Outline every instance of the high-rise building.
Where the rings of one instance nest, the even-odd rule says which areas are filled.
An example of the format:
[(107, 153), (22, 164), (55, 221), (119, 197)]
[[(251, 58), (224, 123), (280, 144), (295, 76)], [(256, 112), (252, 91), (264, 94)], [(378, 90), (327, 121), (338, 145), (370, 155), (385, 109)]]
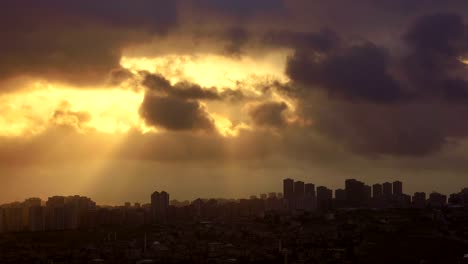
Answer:
[(306, 184), (305, 185), (305, 195), (307, 196), (311, 196), (315, 197), (316, 195), (315, 185), (312, 183), (308, 183)]
[(283, 180), (283, 195), (284, 199), (292, 199), (294, 196), (294, 180), (289, 178)]
[(65, 197), (64, 204), (64, 229), (75, 229), (79, 228), (89, 210), (95, 209), (96, 205), (90, 198), (82, 196), (77, 195)]
[(39, 198), (28, 198), (22, 203), (23, 207), (23, 224), (25, 229), (28, 229), (29, 227), (29, 219), (30, 221), (29, 214), (29, 208), (32, 207), (37, 206), (41, 206), (42, 202), (43, 201)]
[(347, 206), (346, 193), (347, 192), (343, 189), (336, 189), (335, 192), (335, 197), (333, 205), (334, 205), (334, 208), (343, 208)]
[(345, 186), (346, 198), (348, 206), (353, 207), (358, 207), (363, 205), (366, 199), (366, 194), (365, 190), (364, 183), (354, 179), (347, 179), (345, 182)]
[(317, 208), (322, 211), (331, 209), (332, 205), (333, 194), (332, 190), (327, 188), (328, 187), (320, 186), (318, 187), (317, 188)]
[(460, 193), (461, 197), (462, 200), (465, 205), (468, 205), (468, 188), (463, 188)]
[(0, 207), (0, 233), (5, 232), (6, 232), (4, 222), (4, 208)]
[(305, 194), (305, 186), (304, 182), (300, 181), (296, 181), (295, 183), (294, 181), (294, 196), (297, 197), (303, 197)]
[(403, 183), (400, 181), (394, 181), (393, 184), (393, 195), (402, 195), (403, 193)]
[(151, 206), (152, 218), (154, 222), (166, 222), (167, 220), (169, 205), (169, 195), (167, 192), (163, 191), (160, 193), (156, 191), (151, 195)]
[(312, 211), (316, 209), (316, 194), (315, 185), (311, 183), (307, 183), (306, 185), (305, 183), (305, 204), (304, 206), (306, 211)]
[(340, 201), (346, 201), (346, 191), (343, 189), (336, 189), (335, 192), (335, 200)]
[(46, 229), (49, 230), (61, 230), (65, 229), (65, 197), (63, 196), (52, 196), (54, 197), (49, 197), (46, 203)]
[(447, 196), (436, 192), (434, 192), (429, 195), (428, 204), (429, 206), (438, 208), (443, 207), (447, 204)]
[(382, 184), (374, 184), (372, 187), (373, 194), (373, 198), (376, 199), (378, 199), (382, 197), (383, 192), (382, 188)]
[(367, 185), (365, 185), (363, 186), (364, 196), (365, 201), (364, 199), (365, 203), (366, 202), (370, 200), (372, 195), (371, 196), (372, 190), (371, 186)]
[(28, 208), (28, 217), (29, 215), (28, 224), (28, 230), (34, 232), (40, 231), (44, 231), (45, 229), (45, 207), (44, 207), (40, 205), (36, 205)]
[(390, 197), (392, 194), (392, 184), (390, 182), (386, 182), (382, 184), (383, 194), (386, 197)]
[(294, 180), (289, 178), (283, 180), (283, 197), (287, 206), (288, 206), (288, 209), (293, 209), (294, 207)]
[(304, 209), (305, 187), (305, 186), (304, 182), (300, 181), (296, 181), (294, 184), (294, 193), (295, 209), (302, 210)]
[(21, 203), (13, 203), (3, 208), (4, 220), (3, 222), (4, 226), (4, 230), (8, 232), (17, 232), (22, 231), (24, 230), (23, 217), (23, 209)]
[(267, 211), (270, 210), (277, 211), (282, 209), (283, 207), (282, 199), (278, 198), (278, 194), (274, 192), (272, 192), (268, 194), (268, 197), (265, 204), (266, 205), (266, 209)]

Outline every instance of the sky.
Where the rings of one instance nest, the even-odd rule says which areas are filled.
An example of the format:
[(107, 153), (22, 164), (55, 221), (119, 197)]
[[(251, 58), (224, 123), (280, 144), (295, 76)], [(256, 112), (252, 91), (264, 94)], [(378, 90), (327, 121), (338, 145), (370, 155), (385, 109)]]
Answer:
[(166, 189), (173, 199), (218, 198), (239, 198), (282, 190), (282, 179), (289, 177), (333, 188), (342, 188), (346, 178), (355, 178), (370, 184), (399, 180), (404, 181), (404, 191), (411, 194), (416, 191), (453, 193), (468, 185), (468, 2), (464, 0), (359, 0), (355, 1), (281, 0), (88, 0), (70, 1), (48, 0), (3, 0), (0, 15), (0, 203), (35, 197), (46, 198), (53, 195), (87, 195), (102, 204), (121, 204), (125, 202), (148, 202), (150, 193)]

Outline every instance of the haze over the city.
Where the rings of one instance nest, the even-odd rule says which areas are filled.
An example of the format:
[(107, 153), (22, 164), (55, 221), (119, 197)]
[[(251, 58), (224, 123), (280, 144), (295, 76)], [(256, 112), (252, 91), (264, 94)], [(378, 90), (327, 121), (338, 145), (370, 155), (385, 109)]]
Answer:
[(389, 0), (331, 1), (301, 0), (145, 0), (10, 1), (0, 4), (0, 204), (32, 197), (81, 194), (91, 197), (100, 204), (121, 204), (125, 201), (147, 202), (153, 190), (167, 190), (173, 199), (216, 198), (238, 198), (256, 194), (282, 190), (282, 179), (289, 177), (335, 189), (342, 188), (344, 180), (353, 178), (372, 184), (387, 181), (404, 181), (406, 193), (439, 191), (446, 194), (458, 192), (468, 184), (468, 2), (464, 0)]

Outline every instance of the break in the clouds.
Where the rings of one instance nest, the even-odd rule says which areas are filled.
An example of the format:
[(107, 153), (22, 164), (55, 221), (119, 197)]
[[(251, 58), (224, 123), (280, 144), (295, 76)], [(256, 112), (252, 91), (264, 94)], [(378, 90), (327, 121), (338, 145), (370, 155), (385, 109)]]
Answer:
[(86, 0), (69, 2), (54, 0), (3, 1), (0, 11), (0, 165), (6, 167), (10, 164), (48, 168), (57, 160), (128, 160), (139, 162), (161, 162), (167, 165), (189, 163), (203, 164), (212, 163), (258, 164), (270, 168), (284, 167), (276, 172), (287, 174), (289, 165), (320, 168), (333, 180), (333, 174), (347, 174), (336, 168), (362, 166), (363, 171), (376, 171), (378, 167), (403, 166), (408, 174), (430, 167), (449, 174), (465, 163), (468, 126), (464, 120), (468, 112), (468, 2), (464, 0), (381, 0), (335, 1), (299, 0), (226, 0), (174, 1)]

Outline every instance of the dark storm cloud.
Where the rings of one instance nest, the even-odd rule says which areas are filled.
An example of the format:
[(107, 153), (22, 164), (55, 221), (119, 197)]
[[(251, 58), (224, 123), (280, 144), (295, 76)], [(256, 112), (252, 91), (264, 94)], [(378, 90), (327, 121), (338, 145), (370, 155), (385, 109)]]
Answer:
[(254, 1), (246, 0), (197, 0), (193, 2), (197, 9), (204, 11), (203, 10), (216, 14), (221, 14), (238, 18), (247, 18), (252, 17), (263, 14), (274, 13), (281, 13), (285, 12), (283, 0), (258, 0)]
[(462, 17), (453, 13), (444, 13), (440, 14), (429, 15), (419, 18), (405, 35), (404, 38), (410, 47), (424, 54), (430, 55), (435, 53), (448, 56), (457, 56), (461, 53), (466, 52), (468, 47), (467, 38), (467, 28), (463, 21)]
[(397, 82), (388, 72), (388, 60), (386, 50), (369, 42), (364, 43), (342, 48), (324, 53), (318, 53), (317, 51), (305, 52), (301, 49), (296, 51), (294, 55), (289, 58), (286, 71), (288, 75), (293, 81), (306, 85), (312, 89), (323, 89), (332, 97), (343, 98), (351, 100), (360, 100), (382, 102), (390, 102), (398, 100), (404, 96), (402, 90)]
[(134, 74), (130, 71), (126, 69), (122, 68), (118, 68), (118, 69), (111, 70), (110, 74), (109, 79), (110, 84), (114, 85), (118, 85), (121, 84), (121, 83), (131, 79), (134, 77)]
[(216, 88), (203, 88), (199, 85), (188, 82), (180, 82), (176, 84), (175, 84), (172, 90), (171, 89), (171, 94), (179, 98), (196, 99), (214, 100), (218, 100), (222, 98), (221, 97)]
[(163, 76), (159, 74), (154, 74), (146, 73), (147, 72), (143, 73), (144, 77), (142, 84), (149, 89), (157, 91), (166, 92), (172, 88), (172, 86), (169, 80), (168, 80)]
[(289, 108), (284, 102), (267, 102), (259, 105), (254, 106), (249, 110), (249, 114), (255, 125), (261, 127), (269, 127), (278, 128), (286, 126), (287, 122), (285, 115), (285, 111)]
[[(450, 13), (435, 13), (414, 18), (401, 33), (403, 50), (391, 50), (362, 38), (350, 41), (340, 37), (328, 39), (333, 40), (326, 45), (319, 45), (315, 36), (312, 41), (298, 41), (293, 38), (280, 38), (296, 50), (288, 60), (286, 72), (293, 82), (279, 87), (279, 91), (296, 99), (299, 103), (299, 113), (313, 122), (312, 129), (337, 142), (356, 153), (374, 156), (386, 155), (405, 156), (420, 156), (429, 155), (440, 151), (446, 147), (458, 144), (468, 136), (468, 127), (456, 117), (468, 115), (467, 101), (468, 97), (467, 67), (459, 60), (468, 53), (468, 28), (461, 15)], [(306, 43), (301, 46), (294, 43)]]
[(242, 92), (235, 90), (227, 90), (220, 92), (215, 88), (203, 88), (196, 84), (188, 82), (179, 82), (173, 85), (162, 75), (144, 72), (142, 73), (143, 78), (142, 85), (147, 88), (144, 100), (140, 108), (140, 115), (148, 125), (177, 131), (188, 130), (201, 130), (210, 131), (214, 130), (214, 122), (198, 100), (223, 100), (227, 102), (239, 101), (244, 99)]
[(172, 86), (169, 81), (162, 76), (157, 74), (145, 74), (145, 77), (143, 81), (143, 85), (153, 91), (172, 96), (181, 99), (195, 99), (216, 100), (220, 100), (221, 98), (216, 88), (203, 88), (197, 84), (186, 82), (180, 82)]
[(269, 45), (275, 47), (285, 47), (294, 48), (298, 50), (304, 51), (321, 52), (328, 52), (337, 47), (342, 43), (337, 33), (331, 30), (327, 29), (323, 29), (317, 32), (300, 32), (288, 30), (275, 31), (275, 30), (270, 31), (264, 34), (262, 41), (263, 45)]
[(419, 18), (410, 28), (403, 38), (407, 45), (409, 50), (408, 55), (402, 60), (401, 67), (402, 74), (410, 83), (415, 91), (427, 96), (431, 96), (452, 101), (467, 101), (468, 97), (467, 66), (460, 61), (460, 57), (468, 55), (468, 25), (464, 23), (463, 18), (457, 14), (449, 13), (436, 14), (429, 15)]
[(228, 55), (232, 55), (237, 56), (242, 54), (242, 49), (244, 45), (248, 43), (250, 37), (248, 31), (243, 28), (237, 27), (227, 29), (226, 34), (223, 38), (227, 39), (228, 43), (225, 47), (225, 51)]
[(447, 125), (454, 127), (450, 123), (453, 119), (444, 119), (448, 114), (443, 106), (437, 105), (378, 105), (365, 103), (355, 104), (344, 102), (335, 102), (322, 106), (315, 115), (315, 128), (325, 135), (332, 138), (357, 153), (371, 156), (384, 154), (400, 156), (413, 155), (424, 155), (439, 151), (448, 142)]
[(0, 55), (2, 59), (0, 63), (0, 79), (21, 75), (29, 75), (80, 84), (93, 84), (104, 79), (109, 71), (119, 67), (121, 52), (124, 47), (149, 39), (151, 35), (164, 33), (176, 25), (176, 6), (175, 1), (167, 0), (157, 1), (143, 0), (145, 1), (109, 0), (96, 1), (88, 0), (71, 2), (54, 0), (35, 1), (31, 0), (4, 1), (0, 10)]
[(239, 90), (235, 90), (227, 89), (223, 91), (218, 91), (217, 87), (206, 88), (194, 83), (183, 81), (177, 83), (173, 85), (164, 77), (162, 75), (156, 74), (143, 73), (144, 78), (142, 84), (145, 87), (154, 92), (186, 100), (192, 99), (195, 100), (224, 100), (233, 102), (238, 101), (245, 99), (244, 94)]
[(139, 112), (141, 116), (149, 126), (161, 127), (170, 130), (180, 131), (189, 130), (197, 131), (198, 130), (212, 131), (214, 129), (214, 125), (213, 121), (205, 110), (198, 101), (186, 100), (175, 97), (154, 95), (151, 93), (146, 93), (144, 100), (140, 108)]
[(30, 23), (33, 22), (46, 23), (55, 22), (78, 23), (95, 22), (116, 27), (130, 28), (141, 27), (155, 31), (164, 32), (176, 22), (176, 2), (163, 0), (158, 1), (148, 0), (141, 0), (136, 2), (125, 0), (85, 0), (70, 2), (55, 0), (45, 0), (41, 1), (27, 0), (20, 0), (18, 1), (4, 1), (2, 11), (3, 18), (15, 24), (3, 25), (8, 28), (15, 26), (22, 28), (29, 26), (37, 26)]

